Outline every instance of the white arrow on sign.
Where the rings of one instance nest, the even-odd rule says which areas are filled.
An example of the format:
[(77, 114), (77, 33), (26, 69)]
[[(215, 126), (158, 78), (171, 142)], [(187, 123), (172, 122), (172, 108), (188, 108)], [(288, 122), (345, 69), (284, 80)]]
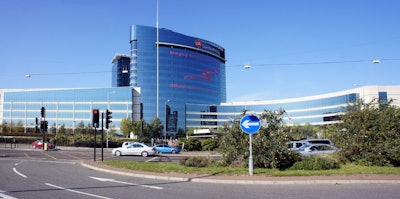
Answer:
[(123, 184), (129, 185), (138, 186), (154, 189), (164, 189), (161, 187), (154, 186), (144, 185), (138, 184), (126, 182), (114, 180), (115, 179), (101, 178), (88, 176), (91, 178), (102, 182), (111, 182)]
[(242, 122), (242, 126), (246, 128), (250, 128), (250, 126), (259, 126), (259, 122), (250, 122), (250, 120), (244, 120), (246, 121)]

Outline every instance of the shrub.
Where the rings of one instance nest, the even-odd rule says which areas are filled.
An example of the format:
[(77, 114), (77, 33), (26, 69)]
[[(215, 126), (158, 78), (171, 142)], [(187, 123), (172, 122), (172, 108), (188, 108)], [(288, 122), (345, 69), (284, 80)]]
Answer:
[(197, 138), (190, 138), (185, 141), (185, 148), (189, 151), (201, 151), (201, 143), (199, 139)]
[(312, 157), (306, 157), (301, 160), (302, 161), (298, 161), (289, 169), (296, 170), (321, 170), (338, 169), (341, 167), (340, 166), (337, 162), (330, 158), (326, 157), (314, 156), (310, 156)]
[(193, 167), (206, 167), (212, 165), (214, 162), (214, 160), (208, 157), (199, 156), (196, 156), (192, 157), (184, 157), (180, 160), (180, 164), (184, 166)]
[(217, 148), (218, 146), (218, 140), (216, 139), (205, 139), (201, 141), (202, 150), (205, 151), (211, 151)]
[(51, 137), (50, 142), (55, 144), (57, 145), (68, 146), (69, 144), (69, 136), (64, 134), (58, 133), (60, 134), (56, 134), (52, 139)]

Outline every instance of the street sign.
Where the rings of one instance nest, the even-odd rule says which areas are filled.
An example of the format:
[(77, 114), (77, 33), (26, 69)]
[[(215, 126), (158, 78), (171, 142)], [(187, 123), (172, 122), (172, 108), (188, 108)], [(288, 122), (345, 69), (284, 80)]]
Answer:
[(243, 131), (248, 134), (253, 134), (257, 132), (260, 128), (261, 127), (261, 123), (258, 117), (253, 115), (246, 115), (242, 117), (240, 121), (240, 126), (242, 130)]

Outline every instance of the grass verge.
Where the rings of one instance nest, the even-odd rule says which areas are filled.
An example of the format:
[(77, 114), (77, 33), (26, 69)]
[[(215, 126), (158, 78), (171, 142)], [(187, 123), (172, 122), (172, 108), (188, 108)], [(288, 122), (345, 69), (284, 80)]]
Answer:
[[(111, 160), (103, 161), (103, 164), (119, 168), (123, 168), (133, 170), (160, 173), (170, 173), (193, 174), (227, 175), (235, 176), (236, 175), (248, 175), (249, 171), (248, 168), (230, 167), (221, 167), (217, 166), (203, 167), (200, 168), (183, 166), (178, 163), (172, 162), (134, 162)], [(349, 164), (341, 165), (339, 169), (325, 170), (316, 170), (312, 171), (308, 170), (294, 170), (288, 169), (284, 170), (272, 169), (254, 168), (254, 175), (267, 176), (318, 176), (341, 175), (350, 175), (371, 174), (400, 175), (400, 167), (386, 167), (364, 166)]]

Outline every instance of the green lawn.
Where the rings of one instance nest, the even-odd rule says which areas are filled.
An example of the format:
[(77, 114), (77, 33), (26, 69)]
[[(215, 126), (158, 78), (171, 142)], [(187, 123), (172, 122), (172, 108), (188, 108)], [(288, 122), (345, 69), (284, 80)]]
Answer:
[[(132, 162), (111, 160), (107, 160), (102, 163), (110, 166), (129, 169), (134, 170), (151, 172), (162, 173), (172, 173), (195, 174), (225, 175), (248, 175), (249, 171), (248, 168), (228, 167), (220, 167), (216, 166), (199, 168), (197, 167), (189, 167), (183, 166), (178, 163), (172, 162)], [(310, 176), (321, 175), (325, 176), (332, 175), (346, 175), (369, 174), (389, 174), (400, 175), (400, 167), (384, 167), (366, 166), (362, 166), (350, 164), (341, 165), (340, 169), (324, 170), (311, 171), (301, 170), (294, 170), (286, 169), (288, 170), (268, 169), (254, 168), (254, 175), (275, 176)]]

